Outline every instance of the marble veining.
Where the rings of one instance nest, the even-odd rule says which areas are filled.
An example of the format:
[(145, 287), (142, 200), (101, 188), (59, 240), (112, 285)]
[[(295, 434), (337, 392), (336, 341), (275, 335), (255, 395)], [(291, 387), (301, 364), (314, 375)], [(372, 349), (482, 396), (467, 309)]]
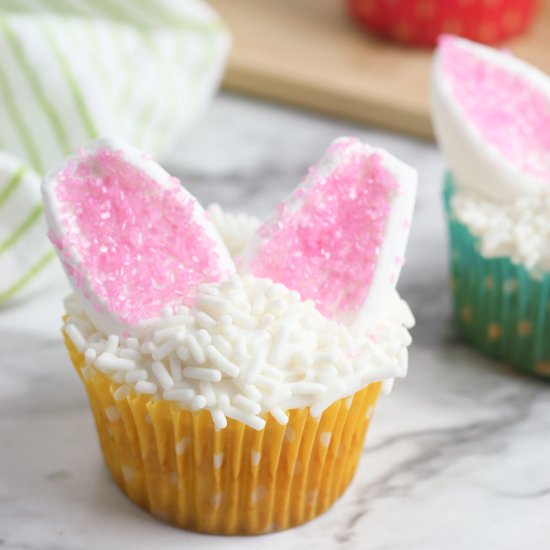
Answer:
[(213, 537), (184, 532), (160, 522), (134, 506), (116, 488), (103, 465), (83, 388), (72, 370), (60, 337), (61, 298), (69, 291), (61, 276), (46, 295), (0, 311), (0, 512), (0, 549), (57, 550), (211, 548), (223, 547), (229, 550), (297, 548), (382, 550), (543, 549), (549, 548), (550, 526), (546, 510), (550, 504), (550, 386), (483, 357), (463, 345), (453, 328), (448, 290), (446, 237), (440, 196), (443, 162), (432, 144), (234, 96), (221, 95), (198, 126), (176, 147), (166, 164), (204, 204), (215, 200), (230, 210), (266, 216), (276, 201), (288, 194), (335, 136), (351, 135), (384, 148), (418, 168), (420, 175), (419, 195), (406, 266), (399, 284), (402, 295), (409, 301), (417, 318), (408, 377), (397, 383), (391, 396), (380, 400), (356, 478), (343, 498), (325, 515), (292, 531), (250, 539)]

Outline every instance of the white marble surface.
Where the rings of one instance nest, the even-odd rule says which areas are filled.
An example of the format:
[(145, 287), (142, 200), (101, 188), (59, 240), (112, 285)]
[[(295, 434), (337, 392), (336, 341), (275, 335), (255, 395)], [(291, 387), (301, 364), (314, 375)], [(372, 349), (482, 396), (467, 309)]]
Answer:
[(116, 488), (103, 465), (84, 391), (71, 367), (60, 337), (61, 297), (68, 291), (63, 282), (52, 286), (46, 295), (0, 313), (0, 549), (64, 550), (206, 548), (290, 550), (315, 546), (318, 550), (342, 548), (371, 550), (542, 549), (550, 548), (550, 524), (547, 511), (550, 504), (550, 385), (522, 376), (481, 356), (462, 345), (452, 326), (447, 286), (446, 239), (440, 196), (443, 162), (431, 144), (230, 96), (223, 96), (216, 101), (208, 115), (168, 165), (204, 203), (215, 200), (230, 210), (245, 210), (262, 216), (291, 189), (334, 137), (349, 133), (390, 150), (419, 169), (421, 186), (407, 264), (400, 285), (401, 293), (408, 299), (417, 317), (409, 378), (397, 383), (392, 396), (380, 400), (357, 476), (343, 498), (326, 514), (307, 525), (283, 533), (247, 539), (211, 537), (184, 532), (159, 522), (131, 504)]

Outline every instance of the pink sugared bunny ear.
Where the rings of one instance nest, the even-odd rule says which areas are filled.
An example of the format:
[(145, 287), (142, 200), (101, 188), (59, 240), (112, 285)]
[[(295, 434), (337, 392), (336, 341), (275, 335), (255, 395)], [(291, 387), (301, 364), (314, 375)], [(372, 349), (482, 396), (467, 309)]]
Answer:
[(323, 314), (362, 327), (375, 324), (384, 310), (388, 296), (396, 284), (403, 262), (416, 191), (416, 172), (387, 153), (350, 138), (341, 138), (332, 143), (325, 156), (317, 166), (310, 169), (308, 175), (285, 203), (280, 204), (274, 216), (263, 225), (241, 259), (241, 269), (256, 276), (269, 278), (299, 292), (303, 299), (312, 299)]
[(99, 140), (85, 148), (44, 179), (42, 189), (49, 234), (72, 284), (94, 322), (105, 331), (136, 331), (139, 322), (159, 315), (165, 306), (192, 303), (195, 290), (200, 283), (221, 280), (235, 271), (234, 265), (223, 243), (195, 198), (182, 188), (178, 180), (172, 177), (145, 154), (125, 144), (108, 140)]
[(530, 194), (535, 195), (550, 187), (550, 77), (507, 52), (497, 50), (455, 36), (442, 36), (434, 58), (432, 86), (432, 110), (434, 126), (438, 139), (458, 186), (475, 191), (497, 200), (510, 200)]

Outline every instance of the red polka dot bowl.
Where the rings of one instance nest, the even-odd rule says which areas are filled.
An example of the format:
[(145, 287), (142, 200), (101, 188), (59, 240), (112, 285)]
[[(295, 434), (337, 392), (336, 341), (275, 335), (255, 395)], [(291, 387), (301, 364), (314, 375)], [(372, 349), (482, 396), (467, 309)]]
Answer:
[(435, 45), (438, 36), (443, 33), (459, 35), (469, 39), (488, 44), (497, 44), (526, 31), (536, 12), (540, 0), (346, 0), (348, 9), (353, 18), (379, 36), (406, 44), (431, 47)]

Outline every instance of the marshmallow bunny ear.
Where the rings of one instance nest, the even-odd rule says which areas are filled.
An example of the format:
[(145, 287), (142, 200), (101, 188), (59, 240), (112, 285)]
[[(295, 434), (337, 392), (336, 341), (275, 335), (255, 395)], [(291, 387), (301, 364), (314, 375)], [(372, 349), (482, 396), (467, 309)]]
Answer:
[(387, 153), (364, 144), (355, 139), (342, 138), (332, 143), (325, 156), (316, 167), (311, 168), (307, 176), (286, 202), (279, 205), (275, 215), (258, 230), (255, 238), (243, 255), (241, 268), (256, 276), (269, 278), (299, 292), (303, 299), (312, 299), (322, 313), (361, 328), (375, 324), (384, 310), (389, 293), (395, 288), (403, 261), (416, 192), (416, 172)]
[(458, 185), (475, 190), (497, 200), (507, 200), (527, 194), (536, 194), (550, 186), (550, 79), (541, 72), (509, 54), (456, 37), (442, 36), (434, 60), (432, 90), (432, 110), (436, 134)]
[(136, 332), (139, 321), (159, 315), (165, 306), (192, 303), (194, 291), (200, 283), (221, 280), (234, 272), (234, 265), (224, 245), (195, 198), (180, 186), (179, 182), (143, 153), (125, 144), (101, 139), (83, 149), (44, 179), (42, 189), (49, 234), (73, 287), (82, 300), (91, 318), (102, 330)]

